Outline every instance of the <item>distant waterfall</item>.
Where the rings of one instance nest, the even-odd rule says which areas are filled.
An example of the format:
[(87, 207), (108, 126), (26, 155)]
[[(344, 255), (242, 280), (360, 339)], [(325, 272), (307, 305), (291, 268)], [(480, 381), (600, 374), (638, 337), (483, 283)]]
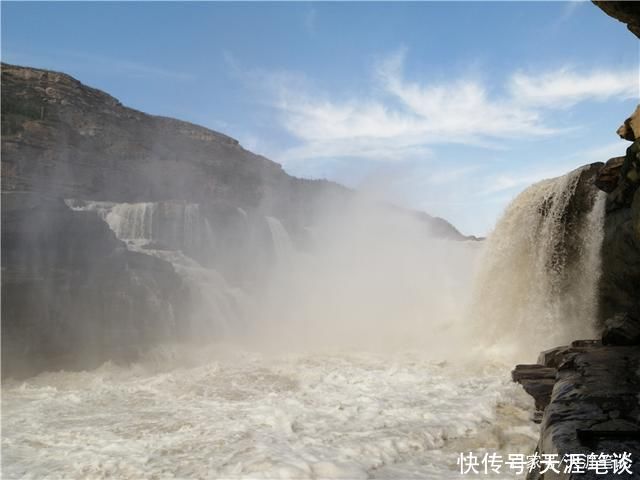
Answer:
[(213, 231), (209, 222), (200, 212), (200, 205), (178, 202), (162, 202), (154, 203), (150, 202), (130, 203), (97, 202), (74, 200), (67, 200), (67, 205), (76, 210), (95, 211), (109, 226), (118, 238), (132, 245), (143, 246), (151, 242), (158, 242), (171, 249), (179, 249), (186, 252), (206, 249), (212, 247), (215, 242)]
[(279, 262), (287, 261), (290, 257), (294, 250), (293, 247), (290, 236), (280, 221), (273, 217), (269, 216), (265, 217), (269, 228), (274, 249), (277, 258)]
[(145, 240), (149, 241), (153, 239), (153, 217), (156, 205), (153, 203), (135, 203), (133, 204), (125, 203), (116, 204), (109, 210), (104, 219), (119, 239), (131, 241), (140, 240)]
[(605, 194), (594, 190), (585, 195), (576, 191), (584, 168), (557, 178), (542, 181), (533, 185), (520, 194), (509, 206), (486, 242), (475, 281), (474, 297), (470, 314), (475, 324), (496, 346), (508, 344), (518, 345), (517, 349), (536, 351), (578, 338), (587, 338), (592, 335), (597, 307), (597, 286), (600, 269), (600, 250), (603, 236), (604, 202)]
[(246, 296), (241, 289), (231, 287), (220, 273), (211, 268), (206, 268), (191, 257), (189, 252), (196, 251), (203, 253), (210, 252), (215, 243), (214, 232), (207, 218), (201, 214), (199, 205), (180, 202), (132, 203), (94, 202), (70, 199), (65, 202), (71, 209), (85, 211), (94, 211), (104, 220), (119, 239), (126, 242), (129, 249), (160, 258), (172, 264), (175, 270), (182, 278), (188, 290), (191, 310), (189, 319), (183, 319), (192, 337), (205, 339), (212, 334), (219, 339), (239, 328), (245, 320)]

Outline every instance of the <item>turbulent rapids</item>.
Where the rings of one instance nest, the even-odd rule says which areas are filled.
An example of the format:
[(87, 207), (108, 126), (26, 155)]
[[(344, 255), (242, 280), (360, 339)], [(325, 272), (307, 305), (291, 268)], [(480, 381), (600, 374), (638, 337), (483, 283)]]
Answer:
[(98, 214), (130, 249), (170, 261), (184, 280), (193, 303), (191, 319), (173, 318), (174, 322), (189, 322), (189, 341), (156, 347), (133, 364), (107, 363), (93, 371), (44, 373), (23, 381), (7, 380), (3, 386), (3, 474), (8, 478), (357, 478), (457, 478), (456, 455), (467, 450), (526, 454), (538, 435), (529, 422), (529, 400), (509, 379), (510, 362), (534, 360), (522, 353), (524, 344), (531, 353), (574, 336), (588, 337), (594, 315), (603, 211), (602, 197), (580, 194), (581, 169), (562, 177), (537, 183), (514, 200), (483, 247), (476, 242), (455, 242), (432, 238), (416, 219), (360, 200), (328, 215), (309, 228), (306, 248), (293, 240), (280, 220), (271, 216), (249, 219), (246, 212), (236, 212), (238, 218), (268, 233), (274, 254), (266, 280), (238, 286), (206, 262), (207, 252), (214, 252), (217, 235), (196, 203), (122, 204), (68, 200), (70, 208)]
[(496, 365), (478, 369), (443, 365), (408, 352), (390, 355), (345, 353), (292, 355), (269, 357), (236, 351), (225, 354), (219, 346), (211, 346), (209, 351), (190, 351), (188, 361), (180, 362), (180, 352), (161, 350), (151, 353), (145, 361), (125, 368), (107, 364), (93, 372), (42, 374), (25, 382), (11, 382), (3, 387), (4, 444), (3, 457), (6, 478), (293, 478), (428, 478), (436, 480), (455, 476), (457, 452), (481, 446), (489, 450), (522, 451), (535, 441), (536, 430), (527, 425), (529, 399), (507, 379), (504, 369)]

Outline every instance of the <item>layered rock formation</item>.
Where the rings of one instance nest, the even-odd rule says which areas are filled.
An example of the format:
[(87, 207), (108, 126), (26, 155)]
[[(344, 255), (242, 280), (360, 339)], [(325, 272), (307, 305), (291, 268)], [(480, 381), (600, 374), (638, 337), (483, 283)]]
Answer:
[[(640, 473), (640, 205), (640, 106), (617, 131), (621, 138), (632, 141), (625, 156), (611, 159), (599, 169), (593, 184), (607, 193), (602, 250), (602, 265), (598, 291), (599, 299), (598, 326), (601, 339), (580, 341), (542, 353), (536, 365), (518, 365), (512, 374), (513, 380), (519, 383), (534, 397), (536, 410), (533, 419), (541, 423), (541, 437), (536, 451), (541, 454), (557, 454), (559, 458), (571, 454), (615, 454), (630, 453), (634, 463), (629, 467), (633, 474), (614, 474), (610, 467), (606, 478), (636, 478)], [(563, 464), (560, 472), (536, 470), (529, 474), (528, 479), (573, 479), (604, 478), (593, 469), (580, 473), (566, 473)]]
[(11, 192), (2, 195), (2, 343), (3, 371), (15, 375), (26, 375), (49, 368), (71, 368), (81, 364), (87, 367), (95, 366), (110, 356), (124, 360), (133, 358), (143, 346), (181, 336), (177, 319), (182, 315), (185, 295), (182, 281), (170, 264), (159, 259), (128, 250), (103, 221), (89, 212), (72, 212), (61, 199), (22, 192)]
[[(192, 305), (200, 302), (207, 314), (222, 318), (208, 333), (215, 336), (235, 317), (240, 317), (236, 303), (237, 287), (249, 291), (259, 284), (277, 252), (273, 228), (287, 231), (292, 241), (303, 248), (316, 217), (330, 208), (339, 209), (354, 193), (333, 182), (292, 178), (276, 163), (243, 149), (237, 141), (225, 135), (183, 121), (149, 115), (123, 106), (119, 101), (62, 73), (2, 64), (2, 374), (21, 375), (45, 369), (90, 367), (109, 358), (130, 359), (147, 346), (170, 339), (187, 337), (198, 316)], [(466, 239), (447, 221), (411, 211), (434, 235), (458, 240)], [(197, 284), (205, 284), (210, 292), (199, 291)]]
[[(627, 314), (640, 322), (640, 192), (640, 128), (640, 107), (624, 123), (618, 130), (618, 134), (623, 138), (632, 142), (622, 160), (618, 159), (610, 160), (600, 173), (597, 181), (599, 185), (608, 183), (605, 228), (605, 234), (602, 252), (603, 264), (600, 293), (600, 318), (603, 323), (617, 314)], [(613, 162), (617, 165), (616, 169), (611, 168)]]

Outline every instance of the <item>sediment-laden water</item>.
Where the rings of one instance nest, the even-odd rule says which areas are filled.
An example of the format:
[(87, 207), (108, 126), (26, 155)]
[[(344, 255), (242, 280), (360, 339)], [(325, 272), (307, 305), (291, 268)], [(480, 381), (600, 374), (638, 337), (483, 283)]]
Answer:
[[(94, 371), (45, 373), (22, 381), (5, 379), (2, 392), (3, 478), (213, 478), (220, 479), (415, 478), (440, 480), (461, 477), (456, 461), (461, 451), (531, 454), (538, 432), (529, 419), (533, 402), (509, 378), (514, 362), (533, 362), (532, 353), (591, 331), (598, 278), (603, 206), (601, 197), (593, 199), (591, 208), (572, 213), (580, 171), (534, 185), (515, 199), (483, 248), (474, 287), (471, 281), (479, 249), (475, 242), (450, 242), (425, 238), (423, 226), (405, 218), (360, 209), (333, 217), (314, 231), (319, 250), (299, 253), (283, 225), (275, 217), (265, 217), (277, 262), (264, 290), (247, 299), (247, 292), (231, 287), (219, 273), (194, 261), (183, 252), (212, 242), (213, 232), (195, 205), (72, 203), (73, 208), (96, 211), (130, 248), (168, 260), (202, 300), (190, 320), (195, 336), (202, 331), (243, 342), (158, 347), (134, 364), (120, 366), (109, 363)], [(157, 226), (168, 208), (177, 222)], [(152, 243), (160, 238), (167, 245), (157, 250)]]
[(3, 478), (294, 478), (423, 478), (436, 479), (459, 478), (457, 456), (461, 451), (516, 453), (529, 453), (538, 433), (528, 420), (531, 401), (507, 376), (507, 364), (453, 364), (436, 362), (415, 351), (391, 354), (327, 353), (266, 356), (213, 346), (187, 352), (159, 348), (142, 362), (126, 368), (107, 364), (95, 371), (46, 373), (24, 381), (10, 381), (3, 386)]

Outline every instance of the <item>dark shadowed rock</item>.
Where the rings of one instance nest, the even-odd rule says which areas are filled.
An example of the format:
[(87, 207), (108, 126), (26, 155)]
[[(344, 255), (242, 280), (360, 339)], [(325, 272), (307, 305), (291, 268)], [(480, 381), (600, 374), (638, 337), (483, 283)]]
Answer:
[(596, 187), (605, 192), (610, 193), (615, 190), (618, 184), (621, 170), (625, 159), (625, 157), (615, 157), (608, 160), (598, 173), (595, 180)]
[(45, 369), (71, 369), (95, 366), (108, 359), (133, 360), (140, 350), (152, 344), (180, 335), (174, 316), (181, 313), (182, 282), (170, 264), (157, 258), (128, 251), (103, 221), (92, 212), (73, 212), (61, 200), (28, 193), (4, 193), (2, 200), (2, 375), (23, 376)]
[[(536, 451), (540, 454), (555, 454), (561, 457), (566, 454), (610, 454), (631, 453), (631, 474), (618, 475), (611, 472), (600, 474), (593, 470), (581, 474), (557, 473), (543, 473), (538, 469), (527, 475), (527, 480), (625, 478), (637, 478), (640, 474), (640, 365), (640, 322), (640, 204), (640, 147), (638, 141), (640, 130), (640, 106), (616, 132), (621, 138), (634, 142), (628, 149), (625, 156), (612, 159), (599, 171), (595, 181), (597, 187), (607, 192), (604, 237), (601, 251), (602, 269), (599, 287), (599, 305), (598, 322), (602, 335), (602, 341), (573, 341), (570, 346), (558, 347), (541, 353), (538, 360), (540, 366), (557, 368), (557, 377), (552, 389), (550, 400), (542, 415), (541, 434)], [(640, 2), (607, 2), (593, 1), (606, 13), (626, 23), (631, 31), (640, 37)], [(532, 390), (537, 408), (539, 404), (539, 391)]]
[[(640, 392), (640, 350), (634, 347), (614, 347), (598, 345), (577, 347), (560, 347), (547, 352), (550, 359), (562, 356), (553, 386), (549, 378), (541, 377), (536, 385), (522, 385), (528, 393), (534, 396), (536, 407), (544, 410), (541, 419), (541, 438), (537, 448), (538, 454), (556, 454), (560, 458), (566, 454), (612, 453), (631, 452), (633, 462), (632, 471), (640, 472), (640, 405), (636, 397)], [(574, 479), (615, 478), (606, 476), (598, 476), (592, 471), (582, 475), (559, 474), (551, 478)], [(543, 476), (537, 470), (527, 476), (528, 480), (548, 478), (548, 474)], [(526, 366), (525, 370), (545, 372), (544, 367)]]
[[(183, 121), (147, 114), (124, 106), (116, 99), (105, 93), (87, 86), (66, 74), (39, 69), (2, 64), (2, 191), (34, 191), (61, 198), (122, 202), (152, 202), (177, 200), (201, 204), (210, 203), (257, 211), (280, 218), (291, 234), (297, 235), (308, 225), (329, 196), (334, 203), (346, 202), (353, 194), (349, 189), (325, 180), (304, 180), (287, 175), (279, 164), (244, 149), (236, 140), (218, 132)], [(434, 232), (461, 239), (465, 238), (444, 220), (429, 218)]]
[(626, 24), (628, 29), (640, 39), (640, 3), (633, 1), (594, 1), (592, 2), (601, 9), (608, 15)]
[[(620, 208), (608, 212), (605, 219), (604, 236), (602, 250), (602, 268), (599, 291), (599, 318), (602, 326), (604, 321), (620, 312), (628, 312), (636, 316), (640, 310), (640, 231), (638, 219), (634, 215), (634, 208)], [(633, 205), (640, 205), (640, 198), (637, 194)]]
[(620, 313), (605, 321), (605, 325), (602, 337), (602, 341), (604, 345), (640, 345), (640, 321), (627, 313)]
[[(2, 373), (20, 376), (44, 369), (88, 368), (109, 358), (132, 359), (146, 346), (169, 339), (180, 339), (188, 334), (188, 304), (207, 300), (203, 294), (184, 286), (190, 283), (181, 269), (162, 259), (178, 251), (201, 266), (213, 269), (232, 287), (249, 288), (264, 281), (266, 268), (274, 261), (274, 241), (265, 217), (276, 217), (297, 247), (307, 241), (309, 226), (328, 210), (339, 211), (354, 198), (354, 191), (325, 180), (306, 180), (289, 176), (279, 164), (248, 151), (226, 135), (187, 122), (147, 114), (126, 107), (110, 95), (87, 86), (64, 73), (2, 64), (2, 133), (1, 154), (2, 194)], [(111, 208), (139, 208), (150, 214), (145, 246), (136, 245), (136, 240), (119, 234), (127, 243), (117, 240), (104, 213)], [(417, 215), (432, 235), (459, 240), (467, 239), (445, 220), (410, 211), (388, 207), (400, 215)], [(217, 316), (225, 316), (212, 306)]]
[(512, 372), (512, 380), (522, 385), (525, 391), (535, 399), (535, 406), (538, 411), (544, 410), (550, 401), (552, 391), (555, 381), (557, 372), (556, 368), (552, 368), (537, 364), (517, 365)]

